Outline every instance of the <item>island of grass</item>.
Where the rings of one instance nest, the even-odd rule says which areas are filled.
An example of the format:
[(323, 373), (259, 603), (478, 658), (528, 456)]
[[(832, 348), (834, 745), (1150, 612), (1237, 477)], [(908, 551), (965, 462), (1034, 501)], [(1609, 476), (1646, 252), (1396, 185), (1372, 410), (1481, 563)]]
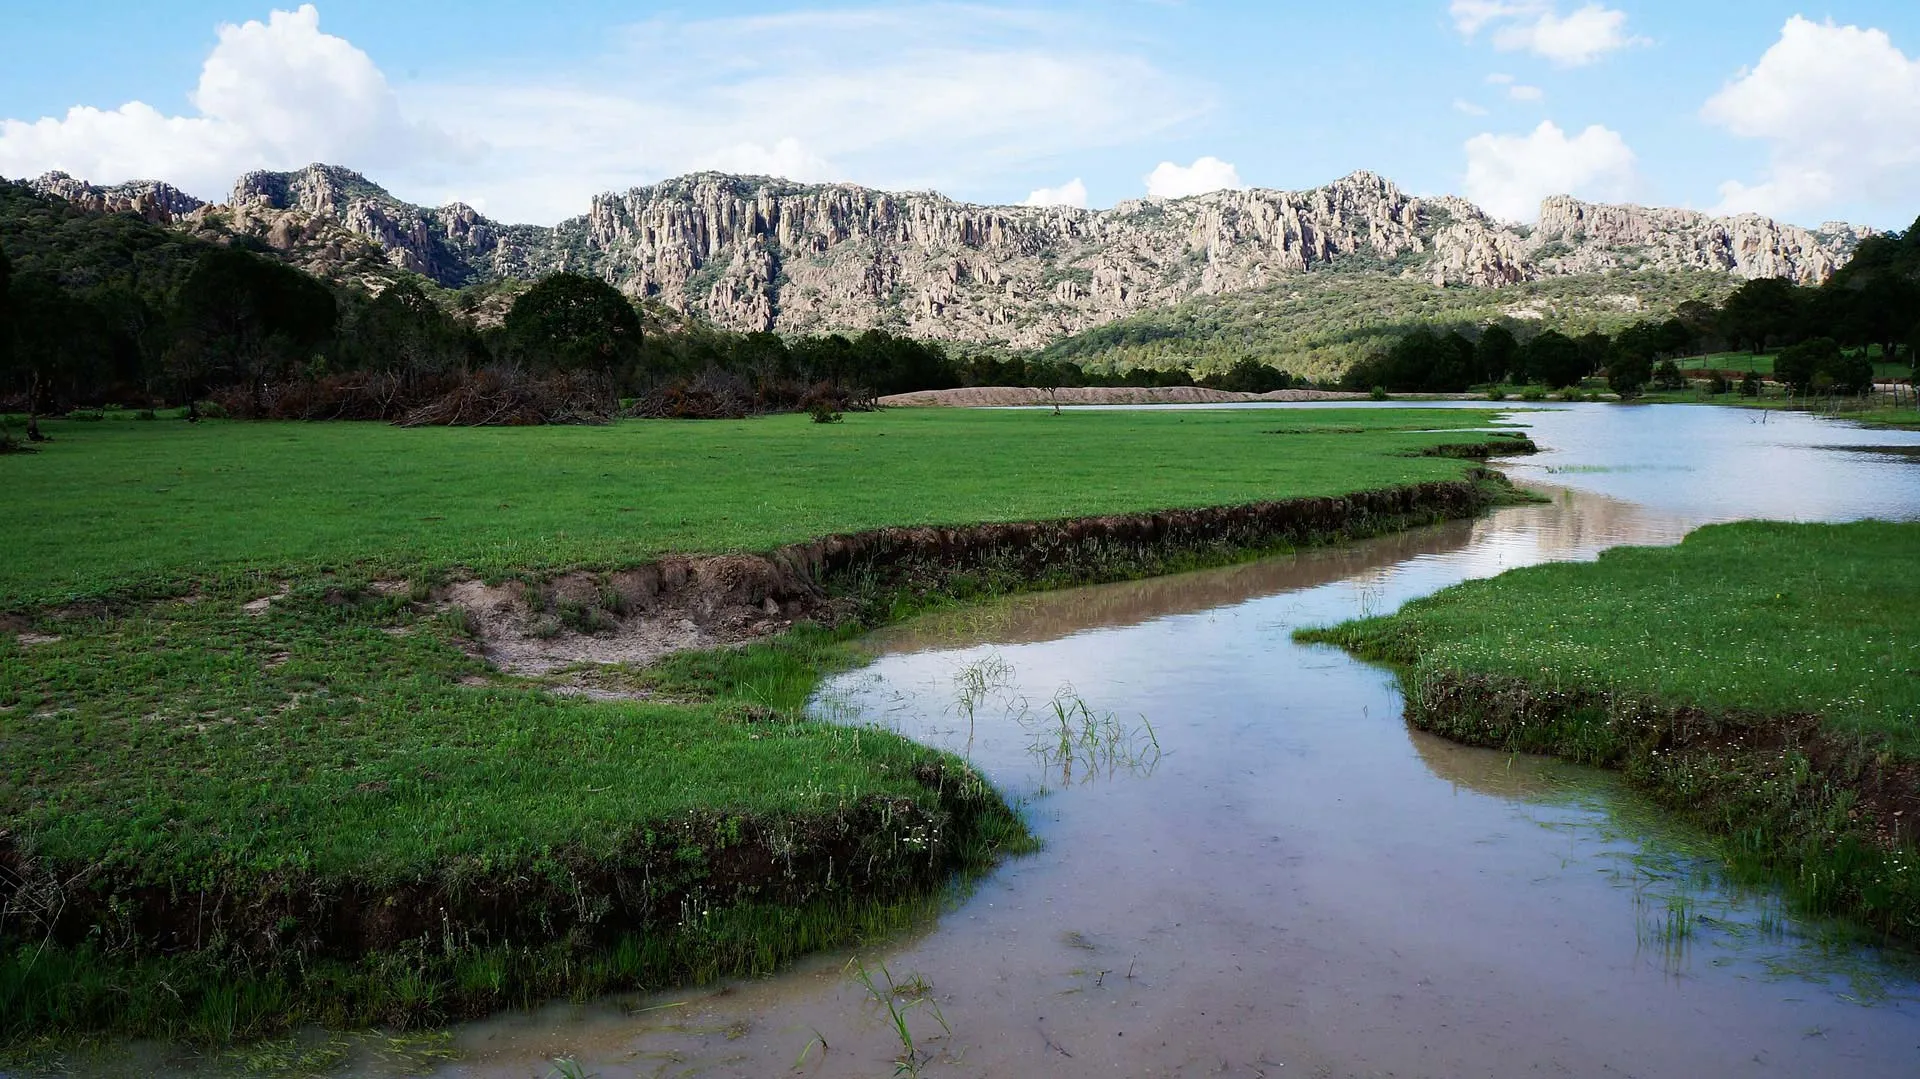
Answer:
[(1723, 834), (1735, 869), (1783, 882), (1791, 898), (1812, 914), (1844, 916), (1909, 943), (1920, 939), (1920, 580), (1920, 524), (1875, 522), (1832, 525), (1750, 522), (1701, 528), (1675, 547), (1607, 550), (1595, 563), (1543, 565), (1462, 584), (1408, 604), (1399, 613), (1298, 634), (1401, 666), (1408, 716), (1414, 726), (1469, 743), (1619, 768), (1662, 800)]
[[(297, 1025), (423, 1024), (541, 1000), (766, 971), (803, 952), (853, 941), (923, 915), (949, 881), (1032, 844), (1018, 816), (965, 762), (885, 733), (808, 720), (801, 707), (822, 674), (852, 661), (843, 640), (863, 626), (957, 596), (1152, 573), (1474, 513), (1500, 490), (1447, 445), (1512, 448), (1483, 432), (1491, 414), (1451, 410), (1047, 414), (942, 410), (860, 414), (827, 426), (796, 416), (702, 423), (638, 421), (597, 428), (407, 429), (349, 423), (51, 423), (42, 453), (0, 459), (9, 512), (0, 519), (0, 922), (0, 1043), (100, 1032), (221, 1043)], [(601, 650), (646, 641), (645, 662), (606, 662)]]

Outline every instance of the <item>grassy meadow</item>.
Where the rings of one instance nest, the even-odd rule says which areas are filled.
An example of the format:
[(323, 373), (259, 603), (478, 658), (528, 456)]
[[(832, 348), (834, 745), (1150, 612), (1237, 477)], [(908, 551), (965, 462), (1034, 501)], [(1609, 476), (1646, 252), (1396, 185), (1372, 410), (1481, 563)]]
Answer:
[(965, 764), (886, 733), (811, 721), (800, 710), (820, 676), (852, 661), (842, 630), (801, 627), (769, 642), (612, 673), (625, 699), (571, 695), (558, 680), (501, 676), (477, 658), (469, 620), (428, 600), (448, 574), (528, 575), (629, 565), (663, 554), (737, 551), (886, 525), (1030, 519), (1337, 494), (1463, 475), (1473, 462), (1420, 454), (1440, 444), (1483, 441), (1487, 412), (1314, 410), (1275, 412), (892, 411), (819, 426), (794, 416), (735, 422), (629, 421), (602, 428), (398, 429), (375, 424), (52, 422), (43, 452), (0, 458), (9, 511), (0, 525), (0, 693), (0, 860), (18, 886), (0, 936), (0, 1045), (97, 1031), (215, 1043), (258, 1037), (297, 1023), (414, 1025), (562, 996), (765, 972), (798, 953), (897, 927), (949, 878), (1031, 845), (1020, 820)]
[(1467, 741), (1618, 766), (1675, 804), (1733, 837), (1737, 856), (1785, 878), (1790, 892), (1820, 913), (1850, 914), (1909, 940), (1920, 939), (1920, 864), (1916, 864), (1912, 815), (1920, 805), (1920, 604), (1920, 524), (1876, 522), (1830, 525), (1748, 522), (1698, 529), (1676, 547), (1609, 549), (1594, 563), (1541, 565), (1465, 583), (1410, 603), (1395, 614), (1301, 634), (1401, 665), (1414, 723)]
[(1428, 431), (1486, 425), (1488, 414), (1453, 410), (1370, 412), (1354, 410), (1095, 412), (923, 410), (854, 414), (841, 424), (817, 425), (800, 415), (703, 422), (627, 421), (605, 427), (399, 428), (363, 423), (46, 423), (55, 440), (37, 454), (0, 457), (0, 482), (10, 510), (0, 522), (0, 609), (139, 588), (161, 589), (237, 572), (298, 573), (353, 566), (385, 573), (461, 566), (483, 574), (631, 564), (664, 554), (735, 552), (881, 526), (1043, 519), (1338, 493), (1461, 475), (1459, 464), (1405, 456), (1437, 441)]

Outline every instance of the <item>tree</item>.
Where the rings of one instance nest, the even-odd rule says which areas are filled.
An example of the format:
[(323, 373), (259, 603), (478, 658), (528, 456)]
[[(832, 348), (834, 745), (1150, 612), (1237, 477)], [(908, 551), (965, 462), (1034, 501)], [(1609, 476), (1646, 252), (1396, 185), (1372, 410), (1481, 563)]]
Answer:
[(82, 339), (92, 325), (82, 305), (52, 277), (32, 272), (11, 281), (9, 291), (10, 318), (13, 322), (13, 363), (26, 391), (27, 437), (32, 442), (47, 441), (39, 426), (39, 416), (49, 407), (55, 385), (71, 381), (72, 368), (92, 352), (89, 344)]
[(1585, 364), (1580, 345), (1564, 334), (1549, 330), (1538, 335), (1528, 342), (1525, 352), (1527, 370), (1538, 378), (1550, 388), (1558, 389), (1574, 385), (1585, 375)]
[(503, 325), (505, 351), (513, 360), (535, 371), (584, 371), (621, 376), (636, 362), (642, 348), (643, 329), (631, 304), (617, 289), (600, 279), (564, 272), (548, 275), (516, 300)]
[(1201, 384), (1210, 388), (1233, 392), (1261, 394), (1288, 388), (1292, 383), (1292, 378), (1287, 372), (1275, 368), (1251, 356), (1243, 356), (1224, 371), (1202, 379)]
[(1829, 337), (1816, 337), (1783, 349), (1775, 359), (1774, 378), (1790, 386), (1795, 393), (1804, 393), (1817, 388), (1824, 389), (1831, 385), (1841, 357), (1841, 351), (1836, 341)]
[(1616, 350), (1607, 366), (1608, 387), (1624, 399), (1634, 398), (1640, 394), (1652, 377), (1653, 365), (1649, 356), (1631, 347), (1616, 346)]
[(1475, 362), (1481, 379), (1490, 382), (1501, 382), (1516, 372), (1516, 363), (1520, 350), (1518, 340), (1505, 326), (1497, 323), (1485, 327), (1475, 347)]
[(295, 364), (310, 360), (314, 350), (333, 335), (338, 309), (332, 290), (305, 273), (240, 250), (216, 248), (204, 254), (182, 286), (178, 299), (184, 348), (170, 352), (170, 364), (184, 383), (190, 400), (207, 379), (223, 377), (247, 383), (257, 413), (262, 407), (266, 385)]
[(410, 279), (394, 283), (353, 313), (342, 333), (342, 360), (345, 367), (396, 375), (410, 384), (427, 375), (465, 369), (474, 346), (463, 328)]
[(1755, 355), (1764, 351), (1771, 342), (1778, 342), (1791, 333), (1800, 316), (1800, 295), (1792, 282), (1781, 278), (1763, 278), (1746, 282), (1729, 296), (1722, 308), (1721, 329), (1731, 343), (1749, 346)]
[(1676, 308), (1675, 319), (1685, 327), (1693, 347), (1704, 352), (1706, 342), (1717, 333), (1721, 312), (1712, 305), (1700, 300), (1689, 300), (1681, 302)]

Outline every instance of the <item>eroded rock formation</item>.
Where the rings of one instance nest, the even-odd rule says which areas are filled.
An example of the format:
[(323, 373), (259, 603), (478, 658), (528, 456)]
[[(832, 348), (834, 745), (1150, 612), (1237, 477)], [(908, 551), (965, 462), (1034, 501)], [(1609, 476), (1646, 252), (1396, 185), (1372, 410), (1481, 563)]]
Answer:
[(1233, 190), (1174, 200), (1130, 200), (1106, 210), (971, 205), (930, 193), (891, 193), (848, 184), (805, 185), (772, 178), (700, 173), (594, 198), (586, 214), (551, 227), (502, 225), (459, 203), (435, 209), (406, 204), (351, 170), (318, 164), (292, 173), (255, 172), (241, 178), (225, 205), (207, 205), (159, 182), (97, 188), (56, 172), (33, 182), (44, 193), (205, 233), (251, 235), (316, 273), (373, 278), (398, 267), (451, 286), (567, 270), (598, 274), (626, 291), (735, 329), (807, 332), (882, 327), (933, 338), (1036, 346), (1134, 312), (1202, 295), (1251, 288), (1327, 266), (1416, 277), (1436, 284), (1494, 287), (1546, 277), (1650, 268), (1707, 270), (1817, 284), (1842, 265), (1866, 230), (1833, 223), (1815, 232), (1752, 215), (1718, 218), (1692, 211), (1589, 204), (1564, 196), (1546, 199), (1538, 225), (1530, 229), (1496, 222), (1464, 198), (1410, 196), (1382, 177), (1362, 171), (1307, 191)]

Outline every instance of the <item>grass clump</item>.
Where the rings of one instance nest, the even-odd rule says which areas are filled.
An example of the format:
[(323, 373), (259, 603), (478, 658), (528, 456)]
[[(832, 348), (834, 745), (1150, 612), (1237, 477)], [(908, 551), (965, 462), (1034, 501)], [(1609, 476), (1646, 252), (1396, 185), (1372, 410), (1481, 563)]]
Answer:
[(1915, 848), (1920, 802), (1920, 588), (1909, 568), (1920, 563), (1920, 524), (1875, 522), (1834, 525), (1749, 522), (1700, 528), (1676, 548), (1615, 548), (1594, 563), (1535, 566), (1452, 587), (1387, 616), (1299, 634), (1402, 665), (1409, 718), (1415, 725), (1465, 741), (1618, 767), (1667, 802), (1720, 831), (1736, 866), (1784, 882), (1790, 896), (1813, 914), (1848, 916), (1908, 941), (1920, 939), (1920, 860)]

